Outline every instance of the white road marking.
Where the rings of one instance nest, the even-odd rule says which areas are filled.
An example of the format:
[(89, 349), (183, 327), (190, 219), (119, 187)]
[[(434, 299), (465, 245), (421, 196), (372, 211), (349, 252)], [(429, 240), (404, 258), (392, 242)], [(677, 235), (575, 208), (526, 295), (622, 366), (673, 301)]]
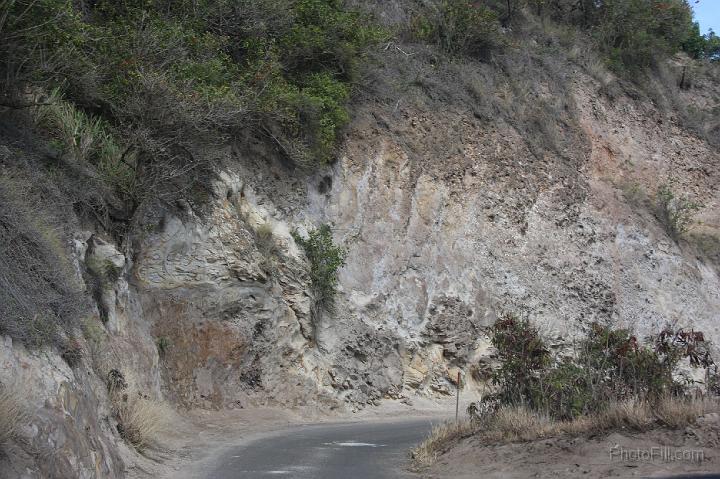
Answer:
[(347, 447), (385, 447), (385, 445), (359, 442), (349, 441), (351, 442), (340, 442), (324, 443), (324, 445), (334, 446)]

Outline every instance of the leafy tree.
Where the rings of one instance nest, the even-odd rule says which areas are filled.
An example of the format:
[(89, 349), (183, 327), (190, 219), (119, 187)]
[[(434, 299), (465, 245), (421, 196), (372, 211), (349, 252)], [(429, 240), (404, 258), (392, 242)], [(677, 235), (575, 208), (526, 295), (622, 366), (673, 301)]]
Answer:
[(596, 39), (598, 47), (607, 56), (610, 66), (615, 70), (621, 72), (638, 72), (653, 66), (658, 60), (681, 50), (685, 51), (698, 58), (705, 55), (705, 38), (700, 35), (699, 29), (692, 19), (692, 9), (686, 0), (532, 0), (537, 10), (561, 22), (574, 24), (589, 30)]
[(600, 3), (595, 12), (597, 19), (595, 30), (601, 47), (608, 53), (611, 66), (617, 70), (640, 70), (653, 65), (657, 58), (673, 53), (679, 50), (688, 37), (692, 27), (692, 11), (685, 0), (608, 0)]
[(720, 60), (720, 37), (711, 29), (704, 37), (705, 41), (704, 50), (704, 56), (712, 61), (716, 61)]

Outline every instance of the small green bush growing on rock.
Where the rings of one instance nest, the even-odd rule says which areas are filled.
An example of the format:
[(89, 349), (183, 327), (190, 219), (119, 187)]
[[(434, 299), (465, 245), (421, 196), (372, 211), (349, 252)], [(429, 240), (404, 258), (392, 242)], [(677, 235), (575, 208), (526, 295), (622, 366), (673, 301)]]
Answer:
[(62, 349), (61, 356), (70, 367), (73, 368), (79, 366), (82, 360), (85, 355), (81, 344), (78, 339), (73, 337), (66, 340), (65, 344)]
[(108, 287), (115, 283), (122, 275), (122, 268), (120, 268), (108, 259), (102, 259), (93, 257), (86, 260), (86, 265), (89, 272), (100, 282), (102, 287)]
[(274, 238), (274, 233), (272, 225), (270, 222), (265, 222), (253, 229), (255, 244), (259, 251), (266, 259), (270, 259), (279, 253), (279, 249)]
[(330, 225), (324, 224), (309, 232), (308, 237), (304, 238), (296, 231), (292, 233), (294, 239), (303, 249), (311, 265), (310, 275), (317, 314), (322, 310), (332, 311), (334, 305), (338, 280), (337, 275), (338, 270), (344, 265), (347, 252), (345, 248), (334, 244)]
[(167, 337), (163, 336), (156, 339), (156, 345), (158, 352), (159, 358), (164, 358), (172, 345), (171, 340)]
[(684, 197), (678, 197), (667, 184), (663, 184), (658, 188), (656, 196), (656, 215), (671, 236), (676, 239), (685, 233), (693, 223), (694, 216), (698, 210), (703, 206)]
[(117, 431), (125, 441), (140, 451), (151, 445), (157, 445), (167, 431), (173, 419), (173, 413), (168, 405), (160, 401), (151, 398), (134, 389), (127, 383), (123, 374), (116, 369), (111, 369), (107, 376), (107, 385), (109, 398), (111, 403), (113, 416), (117, 422)]

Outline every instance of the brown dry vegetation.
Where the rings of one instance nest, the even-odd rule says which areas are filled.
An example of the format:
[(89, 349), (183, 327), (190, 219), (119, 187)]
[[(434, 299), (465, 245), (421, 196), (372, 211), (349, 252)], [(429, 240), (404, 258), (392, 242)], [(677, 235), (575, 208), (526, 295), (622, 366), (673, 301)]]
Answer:
[(21, 400), (22, 396), (14, 387), (6, 386), (0, 386), (0, 449), (17, 434), (18, 429), (28, 416)]
[(641, 431), (659, 427), (678, 429), (695, 423), (696, 419), (704, 414), (720, 411), (720, 402), (716, 399), (696, 398), (698, 399), (672, 397), (666, 396), (652, 403), (636, 399), (615, 402), (598, 414), (579, 417), (569, 421), (557, 421), (521, 406), (504, 406), (492, 414), (478, 420), (464, 419), (458, 422), (447, 422), (433, 428), (427, 439), (411, 451), (414, 467), (421, 468), (432, 465), (440, 455), (446, 452), (461, 439), (472, 436), (480, 439), (482, 444), (491, 444), (515, 442), (523, 442), (552, 437), (608, 433), (614, 430), (626, 429)]
[(135, 395), (124, 394), (113, 396), (113, 408), (118, 424), (118, 429), (125, 440), (135, 447), (140, 450), (152, 445), (156, 445), (161, 442), (163, 436), (167, 431), (173, 420), (173, 412), (169, 406), (161, 402)]

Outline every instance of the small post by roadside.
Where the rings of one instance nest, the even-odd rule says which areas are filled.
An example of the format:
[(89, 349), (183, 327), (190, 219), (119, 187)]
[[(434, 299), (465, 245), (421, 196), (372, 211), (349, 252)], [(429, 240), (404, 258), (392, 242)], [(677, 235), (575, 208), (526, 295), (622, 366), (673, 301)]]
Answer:
[(456, 406), (456, 413), (455, 417), (456, 423), (458, 422), (459, 414), (459, 401), (461, 385), (461, 373), (458, 369), (457, 379), (457, 383)]

